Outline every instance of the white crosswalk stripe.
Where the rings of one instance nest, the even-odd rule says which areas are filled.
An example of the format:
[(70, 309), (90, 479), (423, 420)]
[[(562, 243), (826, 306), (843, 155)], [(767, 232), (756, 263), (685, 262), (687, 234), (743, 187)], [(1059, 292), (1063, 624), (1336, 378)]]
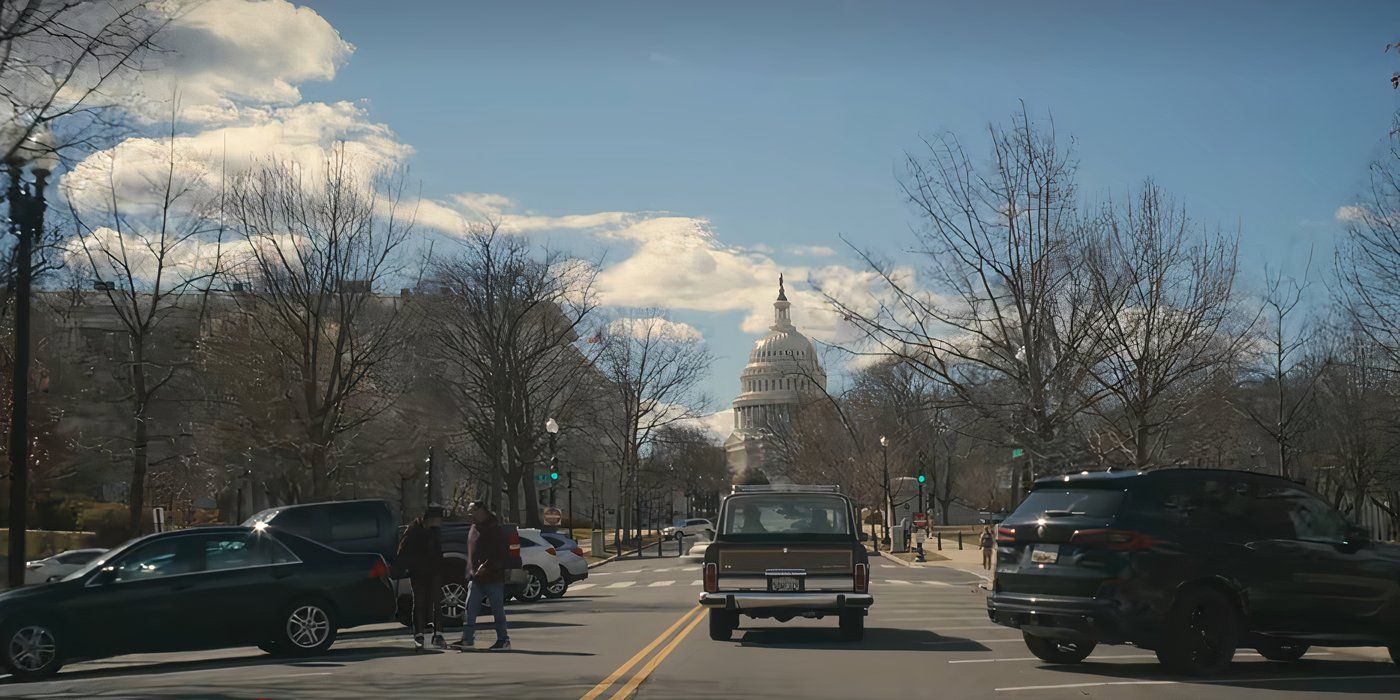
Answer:
[(575, 591), (584, 590), (593, 587), (598, 584), (588, 583), (583, 583), (581, 584), (577, 584), (570, 586), (570, 591)]
[(937, 586), (952, 587), (955, 585), (950, 583), (941, 581), (929, 580), (925, 580), (922, 582), (930, 585)]
[(907, 580), (883, 580), (882, 583), (889, 584), (912, 585), (912, 582)]
[(637, 582), (633, 581), (620, 581), (620, 582), (609, 584), (606, 588), (624, 588), (633, 586)]
[(665, 580), (661, 581), (657, 581), (652, 583), (647, 587), (658, 587), (669, 586), (673, 584), (675, 580)]
[(695, 580), (697, 581), (692, 581), (690, 585), (693, 586), (700, 586), (704, 583), (703, 582), (699, 580)]

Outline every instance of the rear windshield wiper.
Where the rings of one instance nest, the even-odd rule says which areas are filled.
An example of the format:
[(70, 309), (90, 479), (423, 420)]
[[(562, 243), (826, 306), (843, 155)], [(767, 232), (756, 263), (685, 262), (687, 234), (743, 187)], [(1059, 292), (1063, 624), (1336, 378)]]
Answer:
[(1044, 516), (1053, 517), (1083, 516), (1087, 512), (1080, 511), (1058, 510), (1048, 510), (1044, 511)]

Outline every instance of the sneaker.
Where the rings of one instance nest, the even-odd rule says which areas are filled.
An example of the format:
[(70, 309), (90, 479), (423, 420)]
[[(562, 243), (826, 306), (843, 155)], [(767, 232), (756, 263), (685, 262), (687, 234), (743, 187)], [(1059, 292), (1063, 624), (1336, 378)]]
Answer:
[(509, 640), (497, 640), (492, 646), (487, 649), (491, 651), (508, 650), (511, 648)]
[(474, 650), (474, 640), (469, 640), (464, 638), (455, 645), (460, 651), (465, 652)]
[(424, 636), (421, 634), (414, 634), (413, 639), (414, 645), (417, 650), (422, 650), (424, 647)]
[(444, 637), (440, 634), (434, 634), (432, 637), (432, 643), (435, 648), (442, 649), (446, 648), (446, 643)]

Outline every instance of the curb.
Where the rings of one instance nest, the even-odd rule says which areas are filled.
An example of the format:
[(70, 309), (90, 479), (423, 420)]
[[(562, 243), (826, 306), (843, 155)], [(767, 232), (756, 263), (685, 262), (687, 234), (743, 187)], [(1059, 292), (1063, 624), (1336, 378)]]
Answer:
[(882, 559), (888, 560), (909, 568), (922, 568), (913, 563), (894, 556), (881, 549), (878, 553)]
[[(657, 545), (659, 543), (650, 543), (640, 548), (631, 550), (613, 555), (596, 563), (591, 563), (587, 566), (590, 570), (614, 561), (621, 557), (633, 555)], [(668, 557), (656, 557), (659, 558), (670, 558)]]

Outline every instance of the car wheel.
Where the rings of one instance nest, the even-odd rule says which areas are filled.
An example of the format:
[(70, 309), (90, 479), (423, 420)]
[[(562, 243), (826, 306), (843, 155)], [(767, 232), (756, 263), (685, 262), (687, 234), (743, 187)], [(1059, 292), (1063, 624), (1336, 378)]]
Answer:
[[(304, 599), (289, 605), (278, 619), (276, 632), (271, 644), (271, 653), (290, 656), (311, 656), (321, 654), (328, 650), (335, 640), (337, 632), (334, 615), (329, 606), (321, 601), (313, 599)], [(259, 646), (266, 651), (270, 649)]]
[(569, 586), (569, 583), (566, 577), (562, 576), (554, 582), (547, 585), (544, 590), (544, 596), (553, 599), (557, 599), (564, 596)]
[(861, 611), (844, 611), (839, 614), (839, 627), (841, 638), (846, 641), (859, 641), (863, 639), (864, 633), (864, 621), (865, 617)]
[(1238, 610), (1232, 601), (1216, 590), (1207, 588), (1193, 588), (1181, 593), (1167, 616), (1163, 643), (1155, 653), (1161, 663), (1174, 671), (1190, 675), (1201, 675), (1221, 672), (1230, 665), (1238, 644), (1241, 624)]
[(1279, 662), (1295, 662), (1301, 659), (1310, 649), (1310, 645), (1278, 640), (1265, 640), (1255, 645), (1256, 650), (1260, 655), (1269, 660)]
[(466, 608), (468, 585), (465, 580), (447, 580), (440, 589), (439, 616), (443, 627), (459, 626), (462, 622)]
[(1092, 653), (1096, 646), (1096, 642), (1092, 640), (1065, 640), (1051, 639), (1023, 632), (1023, 638), (1026, 645), (1033, 655), (1040, 659), (1051, 663), (1062, 664), (1071, 664), (1080, 663)]
[(733, 631), (738, 627), (738, 614), (734, 612), (721, 610), (710, 610), (708, 614), (710, 638), (717, 641), (727, 641), (731, 639)]
[(4, 667), (17, 679), (25, 681), (42, 679), (53, 675), (62, 667), (63, 661), (58, 635), (52, 626), (36, 622), (21, 622), (7, 626), (0, 636), (4, 645), (3, 653), (0, 657)]
[(516, 595), (516, 598), (522, 602), (531, 603), (538, 601), (544, 595), (544, 591), (547, 585), (543, 572), (538, 567), (526, 567), (526, 571), (528, 579), (521, 589)]

